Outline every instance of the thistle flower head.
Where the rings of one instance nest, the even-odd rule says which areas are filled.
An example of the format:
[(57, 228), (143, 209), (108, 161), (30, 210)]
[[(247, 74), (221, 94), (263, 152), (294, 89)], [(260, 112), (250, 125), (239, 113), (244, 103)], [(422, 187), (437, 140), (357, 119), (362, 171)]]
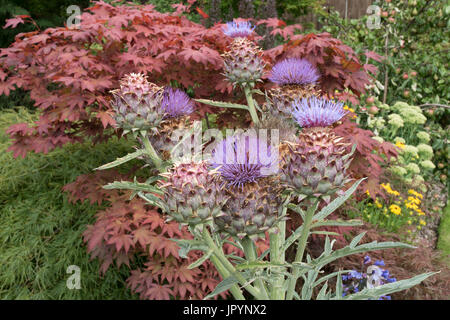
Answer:
[(219, 142), (212, 152), (212, 156), (210, 161), (212, 168), (217, 168), (220, 173), (222, 178), (228, 186), (243, 188), (245, 184), (255, 182), (260, 179), (272, 175), (278, 169), (277, 156), (266, 143), (256, 137), (242, 134), (229, 137)]
[(170, 87), (165, 87), (162, 100), (162, 110), (166, 113), (165, 118), (174, 118), (190, 114), (194, 111), (194, 105), (192, 101), (188, 95), (183, 91), (179, 89), (174, 89)]
[(331, 125), (345, 116), (348, 112), (343, 109), (343, 102), (335, 102), (322, 98), (311, 97), (310, 99), (303, 99), (294, 101), (292, 114), (297, 123), (303, 128), (320, 127), (326, 127)]
[(249, 36), (254, 32), (255, 26), (252, 26), (251, 22), (245, 21), (234, 21), (226, 23), (226, 27), (223, 27), (223, 30), (224, 34), (230, 37), (235, 38), (245, 38)]
[(318, 71), (309, 61), (305, 59), (293, 58), (289, 58), (277, 63), (273, 66), (269, 80), (279, 85), (283, 85), (296, 84), (301, 85), (314, 84), (319, 80), (320, 76)]

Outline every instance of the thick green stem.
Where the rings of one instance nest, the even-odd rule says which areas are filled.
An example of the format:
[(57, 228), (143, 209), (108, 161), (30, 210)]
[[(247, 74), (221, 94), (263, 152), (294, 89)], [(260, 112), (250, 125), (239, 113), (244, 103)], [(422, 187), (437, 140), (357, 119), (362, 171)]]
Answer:
[[(257, 253), (255, 245), (253, 241), (248, 237), (244, 237), (240, 242), (244, 250), (244, 252), (245, 256), (249, 262), (256, 261), (257, 259)], [(268, 300), (269, 298), (267, 291), (267, 290), (262, 279), (257, 279), (256, 282), (258, 288), (262, 293), (264, 295), (264, 299)]]
[(257, 112), (252, 95), (250, 87), (248, 85), (244, 85), (243, 87), (246, 98), (247, 99), (248, 109), (250, 113), (252, 120), (255, 125), (259, 124), (259, 118)]
[[(316, 200), (306, 212), (305, 220), (303, 223), (302, 233), (300, 238), (298, 244), (295, 260), (296, 264), (302, 262), (305, 249), (306, 249), (307, 241), (309, 236), (312, 223), (312, 219), (314, 215), (316, 207)], [(300, 277), (301, 266), (293, 266), (293, 274), (289, 282), (286, 299), (288, 300), (292, 300), (294, 294), (295, 288), (299, 275)]]
[[(274, 232), (270, 233), (270, 262), (278, 264), (285, 264), (285, 250), (280, 250), (283, 246), (285, 241), (286, 229), (286, 221), (282, 220), (279, 224), (279, 229), (277, 233)], [(284, 300), (285, 296), (284, 285), (284, 275), (280, 274), (275, 277), (273, 284), (270, 298), (273, 300)], [(284, 211), (285, 214), (287, 208), (285, 206)]]
[(209, 248), (213, 250), (213, 254), (217, 257), (230, 274), (230, 275), (235, 277), (239, 283), (245, 287), (245, 289), (257, 299), (265, 299), (261, 295), (260, 290), (247, 283), (246, 279), (240, 274), (228, 260), (225, 256), (221, 248), (217, 247), (208, 230), (204, 225), (202, 233), (203, 238), (206, 242), (208, 244)]
[(160, 169), (162, 165), (162, 161), (161, 159), (153, 147), (148, 137), (147, 136), (143, 136), (142, 139), (147, 155), (151, 158), (154, 164), (157, 169)]

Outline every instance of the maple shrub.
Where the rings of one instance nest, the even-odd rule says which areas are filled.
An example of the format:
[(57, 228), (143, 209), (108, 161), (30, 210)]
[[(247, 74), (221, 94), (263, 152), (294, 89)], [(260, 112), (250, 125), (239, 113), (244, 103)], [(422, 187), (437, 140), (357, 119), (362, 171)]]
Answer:
[[(176, 5), (174, 13), (159, 13), (150, 5), (126, 5), (112, 6), (101, 1), (82, 13), (80, 28), (70, 29), (66, 27), (52, 28), (19, 34), (12, 46), (0, 50), (0, 93), (8, 95), (19, 87), (28, 91), (40, 113), (40, 119), (32, 126), (17, 123), (6, 130), (13, 142), (9, 150), (16, 156), (25, 157), (29, 151), (46, 153), (67, 143), (74, 143), (89, 139), (94, 143), (106, 140), (114, 134), (119, 134), (110, 101), (110, 90), (118, 88), (120, 79), (127, 74), (140, 71), (148, 76), (149, 80), (159, 85), (177, 85), (197, 99), (212, 99), (240, 104), (246, 97), (241, 90), (235, 90), (222, 74), (224, 70), (223, 54), (232, 43), (232, 38), (224, 36), (221, 24), (208, 28), (188, 20), (182, 13), (192, 10), (190, 5)], [(205, 262), (200, 268), (188, 269), (189, 262), (199, 256), (198, 252), (191, 253), (190, 260), (181, 259), (170, 238), (176, 236), (189, 239), (191, 235), (184, 229), (179, 230), (176, 223), (165, 225), (161, 214), (153, 207), (144, 206), (142, 199), (129, 199), (122, 194), (101, 190), (101, 182), (118, 180), (113, 171), (108, 180), (99, 179), (99, 173), (83, 176), (65, 188), (71, 193), (73, 201), (87, 199), (90, 191), (98, 201), (110, 201), (111, 207), (99, 213), (97, 222), (86, 231), (85, 236), (89, 251), (103, 262), (102, 273), (114, 262), (129, 265), (144, 254), (144, 268), (135, 268), (129, 280), (131, 288), (145, 298), (154, 299), (192, 296), (198, 298), (204, 297), (219, 281), (218, 273)], [(255, 22), (267, 26), (273, 35), (285, 40), (283, 44), (262, 52), (262, 59), (267, 63), (267, 67), (282, 59), (293, 57), (306, 58), (317, 67), (321, 74), (320, 89), (324, 94), (355, 103), (370, 80), (369, 73), (377, 72), (373, 65), (360, 63), (352, 49), (327, 33), (302, 35), (294, 32), (302, 28), (297, 25), (287, 25), (279, 19), (268, 19)], [(370, 177), (361, 184), (364, 190), (376, 185), (381, 172), (381, 163), (396, 152), (387, 144), (381, 144), (371, 138), (371, 132), (360, 129), (348, 117), (334, 130), (356, 145), (355, 160), (351, 167), (356, 177)], [(249, 114), (195, 101), (195, 111), (191, 116), (191, 120), (203, 118), (212, 113), (217, 113), (216, 125), (229, 127), (241, 122), (250, 123)], [(14, 27), (21, 23), (32, 22), (29, 16), (19, 16), (7, 21), (6, 27)], [(263, 75), (263, 82), (255, 84), (257, 89), (269, 89), (271, 85)], [(377, 55), (367, 52), (368, 58), (381, 59)]]

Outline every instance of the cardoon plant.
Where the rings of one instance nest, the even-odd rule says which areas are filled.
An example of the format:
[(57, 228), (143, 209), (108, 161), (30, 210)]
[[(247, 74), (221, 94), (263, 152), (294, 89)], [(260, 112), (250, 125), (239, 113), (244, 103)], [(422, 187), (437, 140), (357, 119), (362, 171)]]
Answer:
[[(336, 235), (319, 229), (325, 226), (360, 226), (360, 221), (327, 220), (329, 216), (348, 199), (364, 179), (349, 185), (350, 180), (347, 174), (353, 151), (348, 143), (333, 133), (331, 126), (345, 115), (341, 103), (315, 98), (319, 92), (313, 87), (318, 79), (318, 73), (307, 62), (293, 59), (285, 62), (274, 69), (271, 78), (285, 89), (297, 91), (290, 96), (289, 105), (285, 108), (303, 130), (296, 136), (290, 125), (283, 126), (279, 119), (266, 122), (284, 129), (282, 144), (269, 146), (263, 135), (257, 136), (255, 130), (230, 136), (215, 145), (209, 159), (176, 164), (169, 168), (158, 164), (158, 158), (149, 139), (144, 139), (144, 148), (98, 169), (107, 169), (146, 154), (153, 159), (159, 174), (148, 179), (145, 183), (133, 182), (115, 182), (104, 187), (111, 189), (130, 189), (150, 204), (161, 208), (170, 218), (187, 225), (194, 239), (172, 239), (178, 243), (180, 257), (186, 257), (190, 250), (201, 250), (204, 256), (189, 266), (194, 269), (210, 259), (224, 280), (205, 298), (210, 298), (227, 290), (237, 299), (245, 299), (244, 290), (255, 299), (312, 299), (315, 288), (321, 287), (315, 299), (375, 299), (416, 285), (434, 273), (423, 274), (410, 279), (393, 282), (385, 270), (371, 268), (386, 281), (379, 281), (350, 292), (343, 284), (343, 271), (322, 275), (326, 265), (340, 258), (353, 254), (391, 248), (414, 248), (408, 244), (389, 242), (359, 244), (365, 233), (356, 236), (347, 247), (335, 250), (329, 236)], [(147, 82), (143, 76), (131, 75), (114, 94), (116, 98), (113, 107), (116, 111), (120, 125), (133, 131), (156, 133), (166, 123), (192, 112), (192, 104), (182, 92), (166, 89), (165, 93), (158, 87)], [(226, 58), (236, 60), (228, 65), (229, 74), (238, 77), (255, 73), (244, 69), (243, 60), (248, 64), (256, 63), (257, 56), (245, 36), (254, 31), (249, 24), (231, 25), (228, 34), (235, 37), (233, 53), (229, 52)], [(248, 106), (203, 100), (198, 101), (221, 107), (241, 108), (250, 111), (256, 128), (261, 128), (251, 94), (249, 82), (240, 82), (247, 96)], [(326, 235), (323, 253), (315, 258), (305, 254), (308, 239), (313, 232)], [(293, 214), (300, 214), (303, 224), (286, 237), (286, 218)], [(270, 248), (259, 256), (255, 243), (256, 239), (269, 236)], [(226, 242), (243, 251), (245, 257), (225, 254), (223, 247)], [(287, 261), (285, 253), (292, 245), (296, 248), (295, 260)], [(328, 281), (336, 278), (336, 290), (328, 288)], [(354, 272), (344, 276), (345, 280), (360, 275)], [(296, 290), (299, 278), (303, 279), (301, 291)], [(242, 55), (240, 61), (233, 54)], [(296, 65), (289, 70), (291, 64)]]

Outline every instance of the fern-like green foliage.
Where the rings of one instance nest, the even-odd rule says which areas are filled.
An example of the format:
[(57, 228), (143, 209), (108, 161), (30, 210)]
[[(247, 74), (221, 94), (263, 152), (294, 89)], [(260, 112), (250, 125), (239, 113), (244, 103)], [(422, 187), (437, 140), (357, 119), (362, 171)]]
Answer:
[[(13, 159), (11, 153), (5, 151), (10, 144), (4, 130), (12, 124), (20, 122), (30, 122), (37, 119), (36, 115), (31, 114), (24, 108), (4, 110), (0, 113), (0, 252), (0, 297), (4, 299), (137, 299), (125, 286), (125, 279), (130, 275), (126, 267), (119, 270), (111, 268), (102, 279), (99, 274), (99, 265), (97, 261), (89, 261), (89, 256), (82, 240), (82, 233), (88, 224), (92, 224), (95, 220), (94, 216), (100, 207), (86, 203), (74, 205), (67, 202), (66, 195), (60, 190), (64, 185), (73, 181), (81, 174), (90, 172), (93, 168), (114, 159), (119, 155), (131, 151), (124, 142), (112, 141), (92, 149), (88, 144), (69, 145), (46, 155), (31, 154), (25, 159)], [(67, 266), (76, 265), (81, 268), (81, 289), (67, 289), (66, 282), (71, 274), (66, 274)]]

